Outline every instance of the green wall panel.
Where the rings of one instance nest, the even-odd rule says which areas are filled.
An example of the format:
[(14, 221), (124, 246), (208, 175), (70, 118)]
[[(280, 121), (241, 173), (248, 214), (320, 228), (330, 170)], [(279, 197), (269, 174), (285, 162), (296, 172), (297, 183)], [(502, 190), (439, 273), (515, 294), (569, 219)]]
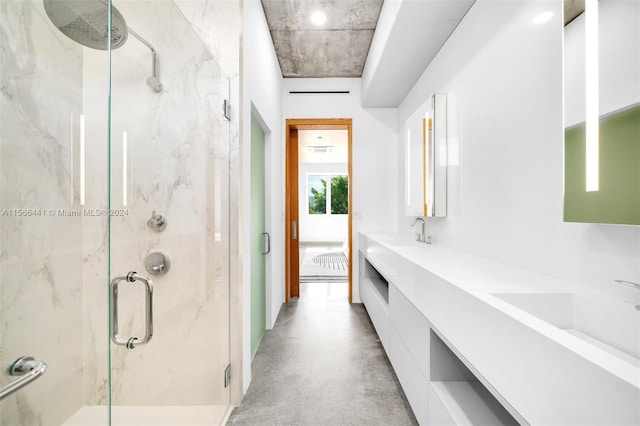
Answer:
[(586, 170), (585, 127), (584, 123), (565, 129), (565, 177), (564, 200), (564, 221), (571, 222), (602, 223), (640, 225), (640, 104), (600, 118), (600, 174), (599, 191), (586, 192)]

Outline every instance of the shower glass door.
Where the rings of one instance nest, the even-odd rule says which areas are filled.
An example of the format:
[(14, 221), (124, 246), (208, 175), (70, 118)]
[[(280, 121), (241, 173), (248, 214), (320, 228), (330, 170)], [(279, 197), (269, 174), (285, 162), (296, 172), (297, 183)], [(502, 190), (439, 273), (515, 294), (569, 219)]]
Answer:
[[(106, 239), (107, 219), (101, 212), (107, 207), (106, 186), (107, 156), (108, 52), (90, 49), (79, 42), (82, 36), (64, 34), (52, 14), (60, 12), (73, 16), (69, 8), (49, 10), (50, 2), (39, 0), (0, 0), (0, 394), (0, 424), (8, 426), (78, 424), (106, 425), (108, 421), (108, 356)], [(74, 421), (89, 411), (92, 415), (83, 422)], [(19, 358), (18, 368), (12, 375), (8, 370)], [(55, 6), (70, 6), (61, 2)]]
[(111, 28), (120, 37), (127, 32), (127, 42), (110, 50), (111, 95), (109, 115), (108, 220), (107, 235), (110, 290), (109, 380), (112, 424), (143, 425), (216, 425), (222, 422), (229, 406), (230, 389), (225, 382), (225, 370), (229, 362), (229, 128), (222, 112), (223, 101), (228, 95), (228, 82), (222, 78), (219, 66), (207, 45), (185, 17), (184, 2), (168, 0), (121, 0), (113, 2), (112, 16), (121, 15), (126, 28)]

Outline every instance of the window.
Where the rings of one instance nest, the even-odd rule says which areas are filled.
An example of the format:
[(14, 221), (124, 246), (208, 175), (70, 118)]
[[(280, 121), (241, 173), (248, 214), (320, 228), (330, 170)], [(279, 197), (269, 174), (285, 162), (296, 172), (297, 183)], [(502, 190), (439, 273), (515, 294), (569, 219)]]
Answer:
[(326, 201), (327, 197), (326, 176), (318, 175), (308, 175), (308, 190), (309, 208), (308, 210), (309, 214), (326, 214)]
[(344, 175), (331, 176), (330, 201), (330, 208), (331, 214), (348, 214), (348, 176)]
[[(325, 175), (307, 174), (308, 202), (308, 213), (313, 215), (318, 214), (348, 214), (348, 176), (344, 175)], [(327, 182), (331, 183), (327, 187)]]

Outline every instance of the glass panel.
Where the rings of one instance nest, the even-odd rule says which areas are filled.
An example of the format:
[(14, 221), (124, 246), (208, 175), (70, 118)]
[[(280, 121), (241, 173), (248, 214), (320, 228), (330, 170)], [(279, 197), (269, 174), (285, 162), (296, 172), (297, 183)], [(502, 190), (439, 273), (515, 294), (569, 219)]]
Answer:
[(309, 202), (309, 214), (326, 214), (327, 193), (326, 176), (322, 175), (308, 175), (307, 182)]
[(331, 191), (330, 189), (331, 197), (331, 214), (348, 214), (348, 193), (349, 189), (348, 184), (348, 176), (344, 175), (336, 175), (331, 177)]
[(251, 353), (252, 360), (265, 333), (266, 325), (266, 263), (265, 256), (270, 244), (265, 238), (265, 215), (265, 133), (256, 119), (252, 115), (251, 124), (251, 222)]
[[(118, 335), (110, 345), (112, 424), (178, 425), (221, 424), (229, 404), (229, 388), (225, 387), (224, 372), (229, 360), (229, 126), (222, 114), (223, 99), (228, 96), (229, 83), (222, 76), (218, 64), (175, 2), (170, 0), (120, 0), (115, 5), (129, 27), (127, 43), (111, 52), (110, 192), (109, 261), (112, 286), (117, 285), (117, 301), (112, 297), (112, 331), (117, 324)], [(153, 285), (153, 336), (148, 342), (141, 341), (148, 332), (145, 278)], [(133, 270), (139, 274), (130, 283), (125, 276)], [(154, 51), (157, 55), (156, 74), (154, 79)], [(134, 349), (129, 349), (126, 343), (133, 343)], [(171, 261), (163, 262), (163, 254)]]
[[(0, 0), (0, 155), (0, 362), (0, 388), (21, 378), (7, 374), (7, 367), (20, 356), (30, 356), (47, 364), (46, 372), (39, 378), (0, 401), (0, 425), (108, 424), (108, 413), (106, 405), (108, 392), (106, 376), (99, 373), (107, 370), (107, 332), (106, 311), (107, 279), (105, 239), (106, 219), (103, 214), (106, 207), (107, 109), (108, 56), (105, 52), (84, 47), (78, 41), (83, 34), (67, 35), (58, 30), (60, 13), (74, 17), (67, 3), (38, 0)], [(96, 405), (88, 419), (77, 421), (88, 405)], [(98, 5), (105, 20), (107, 7)]]

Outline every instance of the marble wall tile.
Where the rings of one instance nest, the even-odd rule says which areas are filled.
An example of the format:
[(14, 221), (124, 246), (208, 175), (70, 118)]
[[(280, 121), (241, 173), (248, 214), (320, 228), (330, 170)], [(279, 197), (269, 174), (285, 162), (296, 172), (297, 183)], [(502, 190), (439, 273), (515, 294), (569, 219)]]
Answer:
[(243, 396), (242, 383), (242, 313), (240, 225), (241, 174), (240, 165), (240, 113), (241, 109), (240, 90), (241, 73), (240, 68), (240, 52), (242, 16), (242, 2), (238, 0), (210, 0), (204, 1), (176, 0), (176, 4), (191, 24), (205, 44), (217, 59), (227, 83), (226, 97), (231, 103), (231, 119), (228, 125), (229, 159), (230, 177), (229, 187), (230, 195), (229, 206), (230, 262), (229, 266), (231, 315), (230, 320), (230, 355), (234, 373), (232, 377), (231, 404), (239, 404)]
[[(59, 424), (82, 405), (82, 302), (82, 218), (63, 214), (77, 209), (77, 156), (78, 126), (82, 103), (82, 49), (58, 31), (47, 18), (41, 1), (0, 1), (0, 215), (0, 348), (0, 362), (3, 371), (16, 358), (23, 355), (33, 356), (46, 362), (49, 367), (44, 377), (2, 401), (0, 424)], [(0, 387), (16, 379), (4, 373), (0, 377)]]

